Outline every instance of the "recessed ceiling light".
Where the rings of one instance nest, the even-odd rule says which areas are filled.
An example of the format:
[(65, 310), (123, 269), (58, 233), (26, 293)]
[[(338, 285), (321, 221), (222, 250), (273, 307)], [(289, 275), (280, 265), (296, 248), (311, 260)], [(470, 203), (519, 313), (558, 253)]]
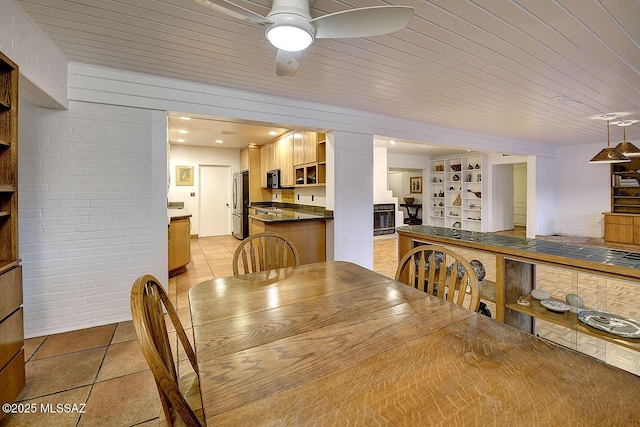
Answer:
[(270, 136), (274, 136), (277, 135), (277, 132), (275, 131), (271, 131), (268, 133)]
[(181, 142), (181, 143), (186, 141), (183, 139), (177, 139), (177, 142)]
[(395, 140), (391, 140), (389, 141), (391, 145), (396, 145), (396, 141)]
[(177, 131), (179, 132), (177, 133), (186, 134), (189, 132), (187, 130), (181, 129)]
[(178, 118), (181, 118), (179, 119), (186, 120), (191, 120), (191, 119), (190, 117), (182, 116)]
[(256, 146), (256, 143), (250, 143), (249, 146), (254, 147)]
[(223, 143), (223, 140), (218, 139), (214, 141), (216, 142), (214, 143)]

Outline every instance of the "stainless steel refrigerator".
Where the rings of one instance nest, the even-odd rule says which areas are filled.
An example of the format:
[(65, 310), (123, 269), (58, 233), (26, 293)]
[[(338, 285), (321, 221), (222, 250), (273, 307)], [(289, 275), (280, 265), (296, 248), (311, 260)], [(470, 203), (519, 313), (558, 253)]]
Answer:
[(249, 187), (249, 178), (248, 171), (233, 173), (233, 187), (232, 191), (233, 195), (233, 236), (241, 240), (245, 239), (249, 235), (248, 224)]

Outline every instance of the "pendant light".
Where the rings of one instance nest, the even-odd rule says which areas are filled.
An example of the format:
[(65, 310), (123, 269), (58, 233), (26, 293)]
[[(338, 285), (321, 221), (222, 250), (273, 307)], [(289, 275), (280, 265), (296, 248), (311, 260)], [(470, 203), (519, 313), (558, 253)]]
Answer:
[(607, 147), (603, 149), (595, 156), (588, 163), (617, 163), (630, 162), (630, 159), (624, 155), (619, 151), (615, 148), (610, 148), (610, 133), (609, 126), (610, 128), (609, 120), (607, 120)]
[(618, 144), (615, 148), (617, 150), (626, 156), (640, 156), (640, 149), (630, 142), (626, 142), (626, 127), (623, 127), (623, 141)]

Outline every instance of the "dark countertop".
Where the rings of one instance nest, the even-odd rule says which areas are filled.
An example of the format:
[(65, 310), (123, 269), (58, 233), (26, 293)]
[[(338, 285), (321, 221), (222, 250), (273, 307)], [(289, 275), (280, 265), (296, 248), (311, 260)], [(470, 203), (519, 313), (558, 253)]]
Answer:
[(257, 210), (258, 214), (249, 214), (249, 218), (265, 222), (274, 223), (279, 222), (308, 221), (319, 220), (324, 221), (333, 219), (333, 215), (331, 211), (327, 211), (322, 208), (314, 207), (305, 209), (305, 205), (295, 206), (279, 203), (268, 203), (266, 204), (252, 204), (250, 207)]
[(579, 263), (585, 267), (613, 273), (620, 275), (627, 275), (636, 278), (640, 277), (640, 253), (623, 250), (611, 249), (600, 247), (564, 243), (546, 240), (513, 237), (490, 233), (466, 231), (425, 225), (417, 225), (415, 226), (402, 226), (397, 228), (397, 232), (418, 235), (430, 236), (435, 240), (444, 242), (449, 241), (473, 248), (489, 250), (501, 254), (527, 258), (552, 261), (569, 266), (574, 266)]

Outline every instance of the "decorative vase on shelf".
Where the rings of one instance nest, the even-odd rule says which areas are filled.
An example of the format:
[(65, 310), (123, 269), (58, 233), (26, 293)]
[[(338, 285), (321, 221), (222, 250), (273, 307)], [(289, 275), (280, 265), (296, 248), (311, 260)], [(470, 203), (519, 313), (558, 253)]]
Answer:
[(404, 196), (404, 200), (405, 204), (410, 205), (412, 205), (415, 201), (415, 197), (410, 194), (408, 194)]

